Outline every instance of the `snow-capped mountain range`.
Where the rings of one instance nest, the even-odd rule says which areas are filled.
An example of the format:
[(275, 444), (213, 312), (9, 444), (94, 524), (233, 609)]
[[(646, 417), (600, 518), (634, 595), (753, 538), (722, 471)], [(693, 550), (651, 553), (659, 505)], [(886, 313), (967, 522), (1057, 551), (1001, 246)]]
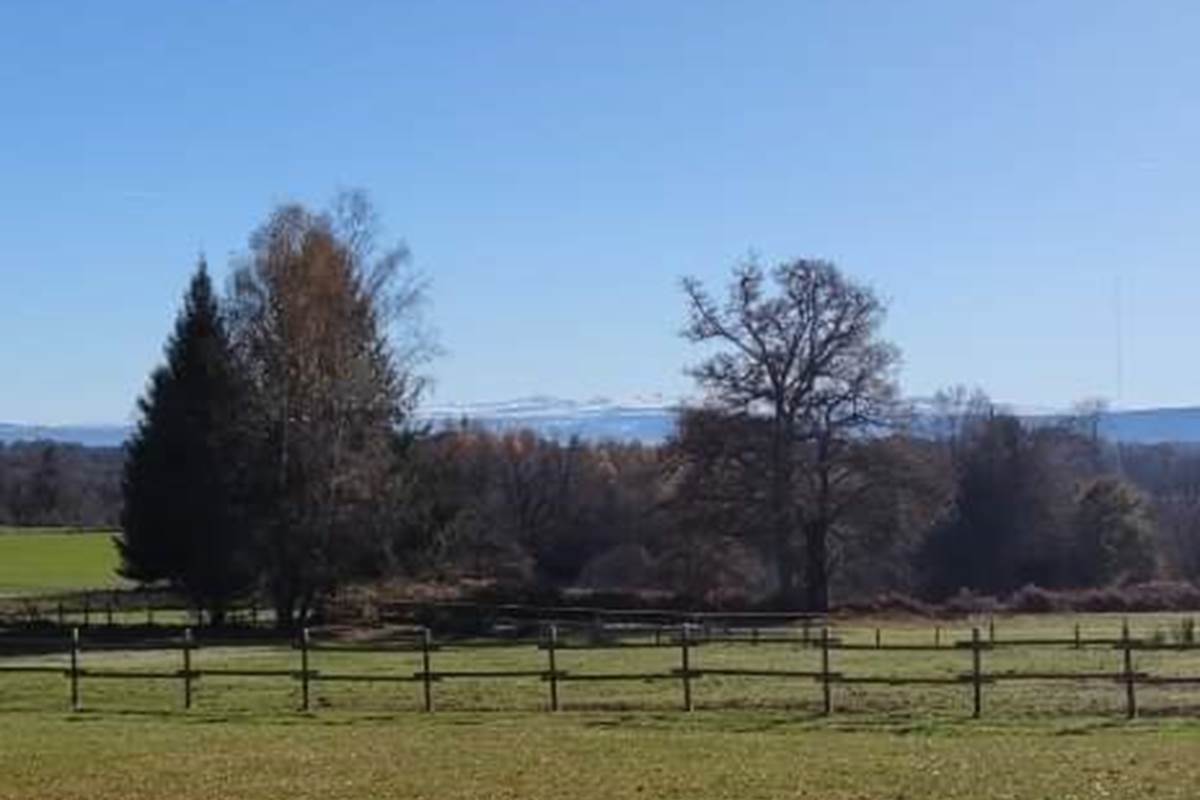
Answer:
[[(562, 440), (575, 436), (588, 440), (618, 440), (657, 443), (666, 439), (673, 430), (678, 409), (683, 400), (651, 395), (621, 400), (602, 398), (580, 401), (544, 396), (534, 396), (499, 402), (434, 404), (423, 408), (417, 416), (435, 430), (454, 427), (465, 421), (494, 431), (503, 431), (527, 428), (545, 436)], [(1133, 443), (1179, 442), (1200, 444), (1200, 407), (1179, 407), (1104, 412), (1100, 421), (1101, 434), (1110, 439)], [(91, 425), (45, 426), (0, 423), (0, 442), (46, 440), (100, 447), (119, 447), (132, 428), (127, 425)], [(1049, 422), (1062, 415), (1054, 412), (1025, 410), (1021, 415), (1032, 422)]]
[(563, 440), (576, 436), (588, 440), (617, 440), (656, 443), (665, 440), (673, 430), (679, 401), (670, 401), (659, 394), (620, 401), (597, 397), (586, 401), (576, 401), (546, 396), (533, 396), (509, 401), (465, 404), (446, 404), (427, 407), (420, 412), (420, 417), (435, 429), (457, 426), (464, 421), (495, 431), (505, 431), (528, 428), (548, 437)]

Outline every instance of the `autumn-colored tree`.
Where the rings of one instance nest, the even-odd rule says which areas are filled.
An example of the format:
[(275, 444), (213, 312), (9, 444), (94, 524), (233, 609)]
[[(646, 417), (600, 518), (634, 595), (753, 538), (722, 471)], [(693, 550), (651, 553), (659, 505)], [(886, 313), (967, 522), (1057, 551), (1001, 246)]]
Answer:
[(237, 351), (252, 390), (252, 409), (257, 421), (256, 462), (258, 509), (258, 558), (281, 626), (305, 619), (317, 601), (347, 579), (359, 565), (372, 563), (386, 538), (386, 499), (394, 478), (395, 437), (407, 420), (424, 384), (418, 368), (430, 349), (415, 323), (423, 287), (405, 271), (405, 248), (376, 249), (374, 214), (360, 193), (343, 196), (332, 213), (316, 213), (296, 204), (278, 208), (251, 239), (250, 254), (234, 275), (231, 305)]

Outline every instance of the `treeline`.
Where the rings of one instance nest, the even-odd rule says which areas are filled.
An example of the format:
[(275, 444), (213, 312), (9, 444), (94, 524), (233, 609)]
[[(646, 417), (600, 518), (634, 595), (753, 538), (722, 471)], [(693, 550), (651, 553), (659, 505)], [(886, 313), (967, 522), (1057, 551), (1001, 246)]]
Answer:
[[(1096, 408), (1052, 425), (1032, 426), (996, 408), (980, 393), (949, 389), (919, 415), (901, 401), (897, 387), (899, 351), (879, 335), (886, 309), (874, 293), (827, 262), (801, 259), (766, 269), (754, 262), (737, 267), (718, 296), (690, 278), (682, 283), (687, 319), (683, 334), (703, 354), (690, 369), (704, 402), (681, 412), (675, 435), (663, 446), (550, 441), (529, 433), (495, 434), (469, 426), (430, 432), (412, 418), (426, 381), (422, 369), (434, 350), (419, 321), (424, 284), (405, 269), (404, 247), (377, 247), (373, 213), (361, 194), (350, 194), (325, 213), (284, 205), (255, 231), (223, 294), (217, 294), (203, 264), (196, 270), (164, 355), (140, 402), (140, 422), (125, 454), (120, 485), (123, 573), (139, 582), (168, 584), (219, 621), (231, 604), (251, 594), (271, 600), (281, 626), (303, 620), (347, 584), (428, 583), (549, 596), (574, 588), (659, 595), (690, 604), (750, 604), (814, 610), (886, 592), (941, 602), (963, 591), (1003, 596), (1031, 585), (1062, 590), (1200, 575), (1200, 454), (1182, 447), (1116, 447), (1099, 439)], [(35, 464), (22, 476), (22, 521), (49, 513), (53, 470)]]
[[(998, 410), (978, 393), (965, 407), (962, 391), (946, 393), (935, 413), (939, 429), (902, 432), (861, 443), (864, 463), (874, 463), (880, 485), (839, 528), (834, 547), (831, 594), (839, 602), (856, 602), (891, 592), (939, 602), (961, 590), (1003, 596), (1031, 584), (1049, 588), (1103, 587), (1155, 577), (1189, 580), (1200, 578), (1200, 448), (1178, 444), (1117, 446), (1094, 437), (1091, 415), (1033, 428)], [(407, 578), (454, 585), (473, 581), (519, 593), (549, 594), (572, 589), (671, 595), (688, 604), (738, 605), (769, 602), (777, 587), (765, 553), (751, 534), (753, 509), (737, 502), (723, 503), (715, 493), (694, 497), (697, 478), (681, 437), (661, 445), (548, 441), (529, 431), (498, 434), (465, 424), (457, 429), (410, 434), (403, 471), (397, 474), (395, 512), (377, 554), (356, 579)], [(0, 446), (0, 524), (113, 527), (120, 518), (122, 452), (114, 449), (36, 442)]]
[(123, 455), (119, 448), (91, 448), (78, 445), (36, 441), (0, 444), (0, 525), (30, 526), (114, 527), (118, 523), (121, 502), (120, 479)]
[[(1053, 589), (1100, 587), (1160, 578), (1195, 579), (1200, 568), (1200, 453), (1180, 446), (1116, 446), (1093, 437), (1088, 417), (1037, 428), (997, 409), (979, 395), (937, 436), (904, 431), (866, 438), (851, 445), (854, 491), (829, 538), (830, 596), (843, 603), (892, 593), (941, 602), (963, 590), (1002, 597), (1030, 585)], [(779, 599), (780, 583), (766, 508), (736, 474), (712, 470), (703, 453), (721, 447), (723, 421), (703, 411), (685, 414), (678, 435), (663, 446), (549, 441), (527, 433), (492, 433), (467, 426), (421, 439), (415, 450), (415, 473), (422, 476), (405, 527), (416, 547), (407, 571), (450, 583), (471, 579), (545, 591), (660, 592), (697, 605), (767, 605)], [(738, 431), (741, 442), (754, 435)]]

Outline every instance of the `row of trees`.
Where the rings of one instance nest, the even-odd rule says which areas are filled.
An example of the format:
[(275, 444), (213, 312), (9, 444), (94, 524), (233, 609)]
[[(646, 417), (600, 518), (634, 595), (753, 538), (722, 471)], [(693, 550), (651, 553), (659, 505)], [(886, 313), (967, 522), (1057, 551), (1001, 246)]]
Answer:
[[(669, 591), (697, 602), (739, 598), (823, 611), (834, 597), (895, 590), (939, 599), (962, 588), (1001, 594), (1031, 582), (1048, 587), (1087, 586), (1195, 569), (1199, 491), (1179, 487), (1181, 467), (1158, 465), (1146, 450), (1119, 460), (1084, 417), (1035, 427), (999, 412), (983, 396), (956, 389), (939, 395), (932, 410), (916, 416), (897, 397), (898, 350), (879, 335), (886, 309), (874, 293), (826, 262), (799, 260), (765, 270), (753, 262), (736, 269), (722, 298), (690, 278), (683, 283), (688, 319), (683, 335), (706, 354), (691, 370), (705, 401), (681, 413), (676, 435), (663, 446), (549, 441), (528, 433), (493, 434), (470, 426), (432, 432), (413, 425), (412, 413), (424, 385), (420, 367), (433, 350), (418, 325), (422, 286), (404, 271), (405, 250), (376, 248), (372, 211), (360, 195), (349, 195), (327, 214), (284, 206), (254, 234), (225, 295), (218, 299), (203, 264), (193, 279), (161, 367), (152, 376), (125, 465), (121, 548), (128, 577), (170, 583), (219, 620), (232, 601), (253, 590), (272, 598), (281, 624), (291, 624), (345, 582), (405, 575), (455, 582), (466, 578), (553, 589), (572, 587)], [(1153, 503), (1119, 474), (1156, 482)]]
[[(699, 602), (780, 600), (785, 580), (775, 556), (778, 541), (761, 481), (726, 465), (728, 441), (737, 441), (739, 454), (768, 434), (743, 420), (734, 425), (705, 411), (685, 414), (679, 437), (661, 447), (547, 441), (526, 433), (496, 434), (473, 428), (442, 432), (419, 442), (417, 472), (428, 477), (407, 527), (426, 537), (411, 571), (452, 581), (467, 577), (560, 589), (663, 590)], [(991, 411), (969, 422), (964, 437), (953, 441), (903, 433), (862, 439), (850, 445), (846, 464), (857, 472), (854, 495), (828, 530), (826, 572), (832, 594), (845, 600), (893, 591), (940, 600), (964, 588), (1000, 596), (1030, 583), (1055, 588), (1096, 586), (1168, 573), (1190, 578), (1196, 572), (1174, 556), (1160, 506), (1131, 484), (1091, 461), (1092, 442), (1066, 425), (1031, 429), (1012, 417)], [(1154, 451), (1136, 448), (1126, 455), (1140, 461)]]
[[(767, 496), (740, 468), (724, 468), (729, 441), (737, 442), (739, 455), (766, 433), (749, 429), (766, 421), (730, 421), (704, 410), (685, 414), (678, 437), (661, 446), (545, 440), (528, 433), (494, 433), (467, 425), (419, 439), (412, 449), (412, 473), (420, 480), (397, 528), (408, 548), (400, 571), (454, 584), (469, 579), (527, 589), (666, 592), (693, 603), (780, 602), (781, 579)], [(963, 433), (952, 439), (902, 433), (864, 437), (850, 445), (846, 463), (861, 473), (853, 480), (857, 491), (828, 532), (826, 569), (831, 594), (844, 602), (893, 591), (938, 600), (965, 588), (1001, 596), (1031, 583), (1053, 588), (1095, 586), (1168, 574), (1194, 576), (1173, 554), (1159, 504), (1104, 466), (1113, 454), (1066, 424), (1033, 429), (1004, 414), (985, 409), (981, 415), (963, 420)], [(1141, 463), (1157, 451), (1141, 448), (1127, 450), (1125, 458)], [(1003, 438), (1011, 438), (1012, 450), (993, 450)]]
[(38, 441), (0, 444), (0, 525), (38, 526), (113, 527), (117, 523), (121, 500), (119, 484), (123, 454), (116, 448), (89, 448), (80, 445)]

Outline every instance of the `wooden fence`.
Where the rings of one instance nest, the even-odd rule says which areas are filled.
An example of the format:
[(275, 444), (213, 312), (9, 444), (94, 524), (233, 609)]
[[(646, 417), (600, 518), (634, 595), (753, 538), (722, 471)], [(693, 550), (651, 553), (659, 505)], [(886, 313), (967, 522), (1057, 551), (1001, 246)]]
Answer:
[[(81, 591), (53, 594), (0, 597), (0, 628), (23, 628), (56, 627), (66, 629), (76, 625), (86, 629), (95, 626), (114, 627), (158, 627), (171, 626), (180, 620), (189, 620), (198, 625), (204, 621), (202, 613), (188, 608), (180, 598), (165, 590), (116, 589), (101, 591)], [(230, 620), (243, 628), (273, 625), (272, 614), (253, 602), (230, 610)]]
[[(183, 708), (193, 708), (195, 682), (207, 677), (278, 679), (298, 683), (301, 710), (311, 711), (314, 685), (327, 682), (418, 683), (424, 711), (435, 711), (436, 687), (446, 681), (532, 679), (545, 683), (548, 710), (560, 711), (560, 685), (574, 682), (668, 681), (678, 683), (680, 709), (694, 710), (693, 682), (708, 676), (734, 676), (744, 678), (782, 678), (816, 682), (819, 687), (823, 714), (834, 714), (833, 689), (838, 686), (932, 686), (961, 687), (968, 693), (973, 718), (983, 714), (986, 687), (1008, 682), (1109, 682), (1123, 689), (1125, 715), (1131, 719), (1138, 714), (1138, 686), (1200, 685), (1200, 676), (1156, 675), (1134, 669), (1134, 653), (1200, 650), (1200, 644), (1133, 638), (1126, 622), (1117, 638), (1084, 638), (1076, 625), (1073, 637), (999, 640), (990, 626), (985, 634), (976, 626), (968, 639), (943, 642), (940, 628), (935, 629), (932, 642), (885, 644), (877, 628), (873, 642), (848, 642), (835, 635), (825, 625), (811, 631), (805, 626), (801, 636), (777, 629), (712, 630), (685, 623), (676, 627), (646, 626), (638, 632), (654, 636), (629, 640), (627, 629), (605, 642), (562, 638), (558, 624), (547, 624), (536, 640), (495, 639), (445, 643), (458, 649), (535, 648), (544, 656), (544, 669), (438, 669), (435, 663), (443, 644), (435, 640), (429, 628), (414, 629), (402, 640), (384, 644), (314, 641), (306, 628), (291, 643), (297, 660), (293, 669), (196, 668), (193, 658), (202, 645), (188, 628), (180, 636), (90, 643), (87, 651), (178, 650), (179, 668), (170, 670), (122, 669), (87, 666), (79, 627), (71, 629), (69, 637), (0, 637), (0, 696), (7, 676), (18, 674), (58, 674), (66, 677), (71, 709), (82, 709), (81, 684), (94, 680), (179, 680)], [(999, 648), (1107, 648), (1122, 654), (1120, 671), (986, 671), (985, 656)], [(964, 669), (957, 674), (895, 675), (867, 674), (848, 675), (833, 668), (833, 654), (845, 651), (884, 653), (962, 652)], [(817, 668), (804, 670), (698, 666), (696, 649), (719, 643), (759, 646), (781, 644), (817, 650)], [(654, 672), (590, 672), (561, 669), (559, 657), (565, 651), (621, 650), (630, 648), (657, 648), (678, 651), (678, 667)], [(317, 652), (419, 654), (421, 668), (414, 672), (371, 673), (333, 672), (312, 668), (312, 656)], [(66, 656), (66, 664), (16, 663), (3, 656), (60, 654)], [(280, 645), (280, 640), (243, 639), (207, 642), (203, 646)]]
[[(590, 623), (594, 624), (677, 625), (743, 627), (794, 624), (813, 625), (827, 621), (824, 614), (790, 611), (701, 611), (664, 608), (613, 608), (567, 605), (546, 606), (515, 603), (488, 603), (464, 601), (393, 601), (378, 606), (376, 624), (406, 624), (422, 619), (495, 620), (510, 624), (537, 623), (553, 620), (569, 624)], [(56, 594), (0, 596), (0, 629), (55, 626), (66, 629), (76, 625), (83, 627), (168, 627), (183, 618), (198, 626), (204, 621), (203, 612), (188, 607), (182, 597), (161, 589), (80, 590)], [(274, 612), (252, 600), (229, 609), (227, 621), (240, 627), (274, 626)]]

